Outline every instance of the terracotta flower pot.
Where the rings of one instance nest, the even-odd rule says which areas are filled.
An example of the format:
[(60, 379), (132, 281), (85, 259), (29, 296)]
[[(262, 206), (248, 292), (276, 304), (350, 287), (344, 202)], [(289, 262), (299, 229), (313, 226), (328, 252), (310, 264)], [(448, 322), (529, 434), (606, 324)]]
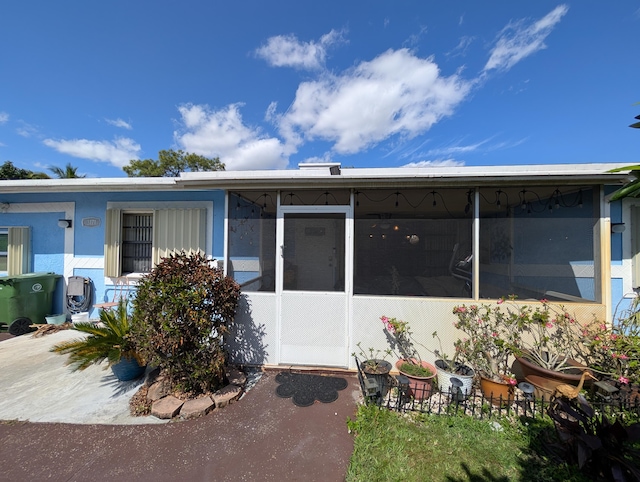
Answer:
[[(417, 400), (422, 400), (431, 396), (433, 381), (436, 375), (437, 371), (436, 367), (429, 363), (424, 361), (419, 362), (415, 358), (408, 361), (405, 359), (401, 359), (396, 362), (396, 367), (402, 375), (406, 376), (409, 380), (409, 396), (410, 396)], [(432, 374), (424, 377), (408, 374), (401, 369), (401, 366), (408, 362), (416, 365), (420, 364), (423, 368), (427, 368)]]
[(555, 382), (554, 386), (560, 384), (569, 384), (577, 386), (580, 381), (581, 376), (584, 370), (588, 370), (588, 367), (574, 360), (570, 359), (567, 362), (572, 368), (560, 371), (552, 370), (547, 369), (535, 363), (524, 357), (517, 357), (516, 360), (520, 365), (521, 371), (525, 378), (532, 376), (543, 378)]
[(514, 393), (514, 387), (505, 381), (499, 382), (485, 377), (481, 375), (480, 380), (481, 389), (483, 396), (491, 402), (495, 406), (508, 405), (514, 398), (513, 391)]

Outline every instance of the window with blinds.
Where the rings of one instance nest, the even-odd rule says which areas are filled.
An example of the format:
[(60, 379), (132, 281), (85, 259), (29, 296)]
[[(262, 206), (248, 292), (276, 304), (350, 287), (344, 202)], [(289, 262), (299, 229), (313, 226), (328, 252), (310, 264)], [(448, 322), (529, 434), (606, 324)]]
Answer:
[(31, 252), (30, 227), (8, 227), (6, 228), (0, 228), (0, 274), (12, 276), (31, 272)]
[(0, 228), (0, 273), (6, 274), (8, 265), (7, 263), (8, 257), (8, 230)]

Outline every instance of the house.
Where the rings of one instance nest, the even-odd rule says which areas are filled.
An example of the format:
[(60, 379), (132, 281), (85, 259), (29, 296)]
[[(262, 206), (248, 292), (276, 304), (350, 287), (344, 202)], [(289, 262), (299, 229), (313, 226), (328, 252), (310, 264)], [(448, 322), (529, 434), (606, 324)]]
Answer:
[[(356, 343), (383, 348), (387, 346), (379, 316), (386, 315), (410, 321), (416, 336), (430, 349), (435, 348), (432, 333), (437, 330), (444, 344), (450, 346), (454, 338), (452, 308), (461, 303), (488, 301), (512, 294), (534, 303), (543, 298), (561, 303), (578, 316), (611, 321), (615, 308), (625, 304), (640, 284), (640, 246), (634, 233), (640, 225), (636, 200), (608, 203), (607, 196), (626, 181), (626, 173), (610, 173), (613, 164), (351, 169), (336, 164), (301, 164), (297, 170), (184, 173), (178, 178), (133, 178), (0, 181), (0, 269), (10, 274), (43, 271), (92, 279), (94, 304), (111, 300), (123, 279), (127, 289), (135, 289), (136, 278), (149, 271), (155, 262), (172, 251), (204, 251), (241, 284), (243, 296), (232, 346), (235, 360), (255, 364), (354, 367), (352, 356)], [(54, 297), (57, 311), (65, 310), (66, 284), (60, 282)]]

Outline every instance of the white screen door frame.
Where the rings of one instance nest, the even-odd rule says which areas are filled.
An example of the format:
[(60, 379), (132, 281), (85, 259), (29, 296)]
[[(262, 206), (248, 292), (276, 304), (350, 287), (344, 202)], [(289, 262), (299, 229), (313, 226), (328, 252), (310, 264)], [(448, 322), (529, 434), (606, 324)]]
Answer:
[[(349, 331), (350, 295), (352, 291), (353, 229), (353, 210), (351, 206), (279, 206), (276, 224), (276, 284), (278, 339), (278, 364), (349, 367)], [(344, 246), (331, 246), (336, 239), (336, 234), (343, 237), (339, 242)], [(342, 260), (335, 257), (336, 253), (343, 256)], [(333, 279), (329, 278), (331, 269), (333, 269)], [(323, 286), (332, 286), (327, 290), (323, 290)], [(336, 223), (344, 223), (343, 229)]]

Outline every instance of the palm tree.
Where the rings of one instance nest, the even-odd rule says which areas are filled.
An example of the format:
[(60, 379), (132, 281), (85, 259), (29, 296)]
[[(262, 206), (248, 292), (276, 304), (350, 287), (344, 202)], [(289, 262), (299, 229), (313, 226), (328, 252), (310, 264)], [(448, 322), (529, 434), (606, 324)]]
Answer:
[(70, 355), (66, 365), (72, 365), (72, 370), (83, 370), (94, 364), (99, 364), (104, 361), (108, 362), (107, 367), (117, 364), (122, 358), (129, 359), (135, 359), (141, 364), (133, 342), (128, 338), (131, 326), (126, 304), (122, 299), (116, 309), (110, 310), (106, 309), (100, 311), (100, 318), (101, 324), (94, 324), (90, 322), (83, 322), (74, 324), (74, 329), (90, 335), (85, 338), (66, 341), (52, 347), (51, 352)]
[(87, 175), (77, 175), (77, 167), (72, 166), (71, 163), (67, 163), (66, 167), (63, 169), (59, 167), (55, 166), (48, 168), (56, 177), (61, 179), (66, 178), (85, 178)]

